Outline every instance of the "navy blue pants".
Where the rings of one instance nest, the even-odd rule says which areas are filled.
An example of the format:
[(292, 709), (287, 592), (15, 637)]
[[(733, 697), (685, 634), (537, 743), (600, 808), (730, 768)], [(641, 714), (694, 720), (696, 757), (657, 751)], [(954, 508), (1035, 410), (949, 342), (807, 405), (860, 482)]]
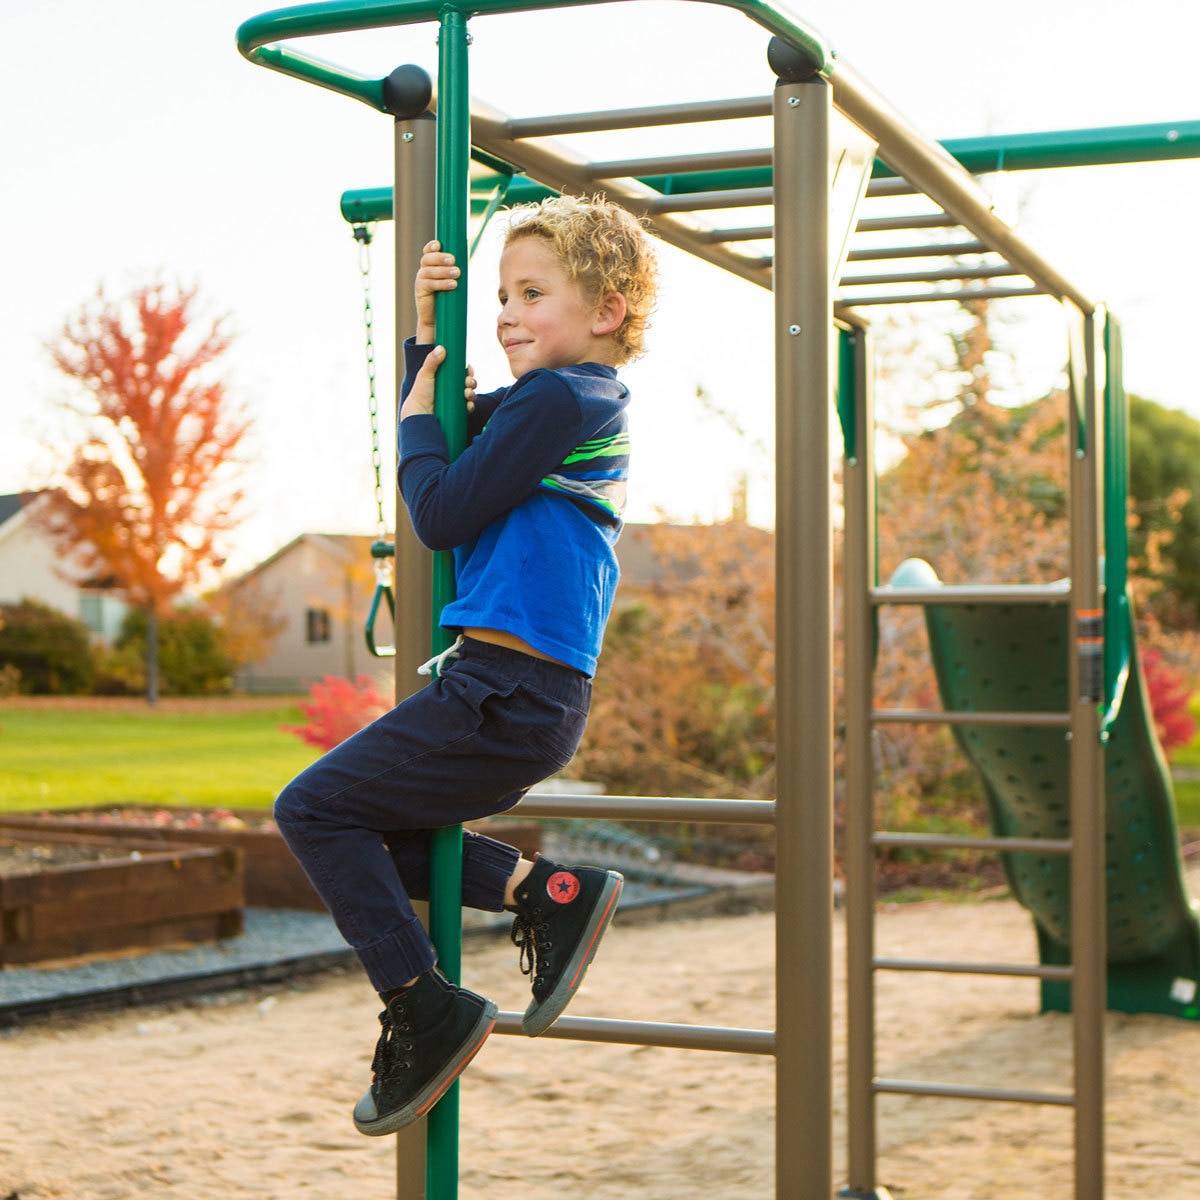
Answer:
[[(315, 762), (287, 786), (275, 802), (275, 821), (378, 992), (397, 988), (435, 965), (436, 953), (410, 903), (429, 896), (431, 831), (498, 813), (514, 806), (527, 790), (570, 762), (586, 724), (592, 681), (572, 669), (466, 637), (459, 659), (447, 663), (438, 678)], [(463, 905), (500, 912), (506, 884), (519, 858), (518, 850), (489, 838), (464, 832)]]

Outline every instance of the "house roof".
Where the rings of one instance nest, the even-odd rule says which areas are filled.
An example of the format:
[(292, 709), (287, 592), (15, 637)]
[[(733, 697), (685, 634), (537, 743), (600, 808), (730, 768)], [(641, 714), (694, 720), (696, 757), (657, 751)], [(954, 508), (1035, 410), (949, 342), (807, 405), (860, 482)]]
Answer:
[(225, 583), (220, 590), (238, 587), (246, 583), (265, 569), (288, 555), (300, 545), (311, 545), (342, 561), (350, 561), (357, 555), (367, 550), (374, 539), (368, 535), (344, 534), (302, 533), (239, 576)]
[(4, 524), (15, 515), (20, 512), (31, 495), (30, 493), (18, 493), (12, 494), (0, 495), (0, 525)]

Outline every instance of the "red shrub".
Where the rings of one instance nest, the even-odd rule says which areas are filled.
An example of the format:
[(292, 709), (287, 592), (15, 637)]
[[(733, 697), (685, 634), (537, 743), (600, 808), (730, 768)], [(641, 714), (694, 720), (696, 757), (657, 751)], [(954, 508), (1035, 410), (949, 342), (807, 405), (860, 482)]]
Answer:
[(1164, 752), (1169, 755), (1171, 751), (1190, 742), (1196, 733), (1196, 723), (1188, 708), (1192, 690), (1182, 673), (1165, 662), (1160, 651), (1149, 649), (1141, 652), (1140, 657), (1157, 734)]
[(323, 750), (330, 750), (385, 712), (391, 707), (378, 692), (372, 680), (367, 675), (359, 675), (354, 682), (340, 677), (326, 676), (322, 682), (312, 685), (310, 701), (299, 706), (302, 714), (308, 719), (306, 725), (282, 725), (282, 729)]

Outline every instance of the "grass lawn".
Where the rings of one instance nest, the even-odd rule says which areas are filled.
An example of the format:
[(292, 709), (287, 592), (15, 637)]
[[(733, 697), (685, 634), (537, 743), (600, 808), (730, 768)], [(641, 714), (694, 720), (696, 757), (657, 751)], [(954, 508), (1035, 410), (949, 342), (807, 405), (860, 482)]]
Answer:
[(266, 700), (165, 700), (155, 710), (138, 701), (91, 699), (56, 703), (15, 700), (0, 703), (0, 808), (6, 811), (129, 803), (184, 805), (269, 806), (280, 788), (320, 753), (279, 726), (303, 720), (294, 702), (285, 697)]
[(1200, 830), (1200, 779), (1175, 779), (1172, 784), (1176, 802), (1177, 822), (1182, 829)]

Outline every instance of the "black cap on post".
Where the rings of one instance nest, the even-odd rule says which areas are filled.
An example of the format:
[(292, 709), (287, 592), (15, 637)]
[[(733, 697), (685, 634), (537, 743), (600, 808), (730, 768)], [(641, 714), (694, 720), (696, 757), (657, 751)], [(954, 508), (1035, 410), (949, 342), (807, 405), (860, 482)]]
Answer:
[(812, 78), (819, 73), (822, 65), (778, 37), (772, 37), (769, 43), (767, 53), (768, 63), (780, 82), (786, 84), (804, 82)]
[(420, 65), (406, 64), (395, 68), (383, 81), (382, 88), (384, 104), (388, 112), (398, 119), (412, 119), (418, 117), (427, 110), (433, 94), (433, 83), (429, 74)]

